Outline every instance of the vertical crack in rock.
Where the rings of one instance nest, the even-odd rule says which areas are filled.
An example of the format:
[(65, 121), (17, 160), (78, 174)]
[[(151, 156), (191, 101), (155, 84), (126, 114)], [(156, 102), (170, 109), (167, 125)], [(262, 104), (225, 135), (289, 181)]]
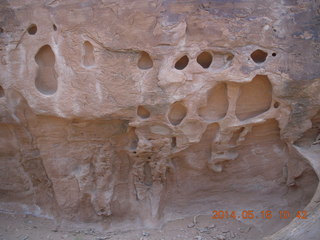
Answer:
[(0, 98), (4, 97), (5, 95), (5, 94), (4, 90), (2, 86), (0, 86)]

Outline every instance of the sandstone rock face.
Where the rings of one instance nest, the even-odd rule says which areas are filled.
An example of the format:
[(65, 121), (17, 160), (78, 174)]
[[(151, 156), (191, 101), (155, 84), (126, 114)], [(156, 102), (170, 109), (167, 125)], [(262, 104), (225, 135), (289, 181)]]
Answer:
[(115, 1), (97, 0), (43, 1), (1, 0), (0, 41), (0, 211), (22, 213), (71, 221), (97, 223), (107, 226), (122, 224), (133, 226), (157, 226), (172, 219), (199, 214), (210, 214), (212, 210), (273, 210), (308, 211), (308, 219), (275, 219), (271, 222), (259, 220), (251, 222), (263, 230), (267, 239), (310, 239), (318, 233), (320, 224), (320, 189), (317, 184), (320, 173), (320, 93), (320, 52), (319, 29), (320, 10), (318, 1), (274, 1), (270, 0), (246, 1), (195, 0), (191, 1)]

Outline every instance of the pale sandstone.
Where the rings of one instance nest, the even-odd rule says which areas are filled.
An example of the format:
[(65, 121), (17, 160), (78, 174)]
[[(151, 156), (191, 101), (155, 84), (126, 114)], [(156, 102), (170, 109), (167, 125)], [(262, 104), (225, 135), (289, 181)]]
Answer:
[(170, 220), (200, 214), (210, 214), (212, 210), (279, 210), (295, 211), (306, 209), (310, 215), (307, 220), (295, 219), (291, 222), (277, 219), (272, 223), (257, 220), (250, 223), (264, 232), (266, 239), (314, 239), (319, 235), (320, 217), (320, 190), (318, 183), (320, 172), (319, 130), (320, 126), (320, 78), (319, 1), (271, 1), (206, 1), (112, 1), (46, 0), (42, 1), (0, 0), (0, 77), (0, 211), (31, 214), (74, 222), (88, 222), (110, 227), (119, 225), (156, 227)]

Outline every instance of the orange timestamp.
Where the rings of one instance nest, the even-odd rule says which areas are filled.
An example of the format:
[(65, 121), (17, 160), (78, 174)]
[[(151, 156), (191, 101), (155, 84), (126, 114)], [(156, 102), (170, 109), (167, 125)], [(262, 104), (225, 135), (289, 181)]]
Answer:
[(278, 217), (281, 219), (291, 219), (295, 218), (302, 219), (307, 219), (307, 211), (298, 211), (294, 213), (291, 212), (286, 210), (281, 210), (277, 212), (269, 211), (271, 210), (264, 211), (244, 210), (243, 210), (239, 212), (235, 211), (219, 210), (221, 211), (215, 210), (213, 211), (212, 212), (212, 219), (271, 219), (274, 217)]

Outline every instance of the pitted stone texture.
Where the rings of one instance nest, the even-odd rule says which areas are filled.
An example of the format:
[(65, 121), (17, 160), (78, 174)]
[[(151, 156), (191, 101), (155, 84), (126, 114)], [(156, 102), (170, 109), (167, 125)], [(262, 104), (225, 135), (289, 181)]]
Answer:
[(293, 211), (307, 209), (311, 216), (296, 233), (289, 232), (299, 223), (274, 218), (272, 224), (253, 220), (252, 225), (261, 230), (261, 237), (274, 233), (269, 239), (303, 239), (304, 228), (311, 237), (319, 235), (318, 222), (320, 207), (318, 182), (320, 169), (318, 162), (320, 91), (319, 50), (320, 46), (316, 19), (320, 18), (319, 5), (316, 1), (172, 1), (79, 1), (10, 1), (2, 0), (0, 6), (0, 86), (0, 210), (7, 212), (15, 211), (77, 222), (101, 223), (104, 227), (122, 225), (154, 227), (173, 219), (201, 214), (210, 214), (213, 209), (239, 210), (252, 209), (257, 211), (289, 209)]

